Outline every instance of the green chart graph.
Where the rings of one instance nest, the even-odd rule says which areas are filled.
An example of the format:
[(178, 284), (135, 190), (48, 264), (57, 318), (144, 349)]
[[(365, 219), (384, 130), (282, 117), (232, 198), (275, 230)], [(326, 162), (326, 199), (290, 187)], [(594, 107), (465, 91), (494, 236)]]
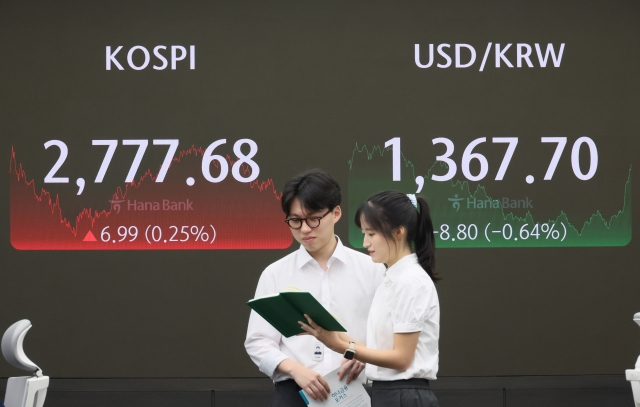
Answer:
[[(420, 181), (423, 185), (420, 194), (426, 197), (431, 209), (437, 247), (444, 248), (550, 247), (626, 246), (632, 239), (631, 209), (631, 168), (624, 189), (620, 194), (620, 209), (616, 215), (606, 218), (598, 211), (582, 224), (572, 223), (569, 215), (562, 210), (552, 219), (536, 219), (529, 210), (524, 216), (516, 216), (510, 208), (526, 208), (529, 203), (524, 200), (511, 200), (504, 198), (494, 198), (486, 188), (479, 184), (471, 191), (468, 181), (453, 180), (441, 182), (433, 181), (430, 175), (439, 165), (446, 168), (446, 164), (436, 162)], [(356, 144), (349, 162), (348, 205), (349, 214), (354, 214), (361, 203), (374, 193), (386, 189), (392, 189), (415, 194), (417, 187), (415, 168), (411, 161), (400, 153), (400, 181), (392, 181), (392, 148), (374, 146), (370, 148)], [(362, 232), (350, 221), (349, 228), (349, 241), (352, 246), (362, 248)]]

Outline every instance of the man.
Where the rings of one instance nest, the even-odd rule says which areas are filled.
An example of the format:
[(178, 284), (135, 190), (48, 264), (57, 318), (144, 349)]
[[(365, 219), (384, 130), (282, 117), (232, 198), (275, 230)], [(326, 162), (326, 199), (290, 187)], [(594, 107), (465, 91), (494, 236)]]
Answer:
[[(334, 233), (334, 226), (342, 216), (340, 187), (330, 175), (318, 168), (298, 175), (285, 184), (281, 204), (293, 236), (301, 245), (299, 249), (267, 267), (261, 275), (256, 291), (255, 298), (279, 292), (289, 285), (294, 285), (310, 293), (327, 309), (340, 318), (348, 334), (359, 341), (366, 342), (367, 318), (374, 293), (383, 276), (384, 266), (373, 263), (369, 256), (345, 247)], [(306, 407), (298, 392), (301, 388), (315, 400), (326, 400), (331, 390), (322, 376), (343, 365), (339, 375), (341, 379), (348, 373), (347, 382), (356, 378), (365, 367), (361, 362), (345, 359), (308, 335), (303, 335), (286, 338), (255, 312), (251, 312), (245, 344), (247, 352), (262, 372), (271, 377), (276, 385), (271, 407)]]

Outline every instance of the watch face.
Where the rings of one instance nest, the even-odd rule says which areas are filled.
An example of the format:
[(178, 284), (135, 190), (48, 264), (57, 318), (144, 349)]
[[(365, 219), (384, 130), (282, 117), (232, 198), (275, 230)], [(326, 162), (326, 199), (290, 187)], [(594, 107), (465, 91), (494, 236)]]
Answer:
[(355, 352), (350, 350), (346, 350), (348, 351), (345, 351), (344, 356), (345, 359), (352, 360), (354, 358), (355, 354)]

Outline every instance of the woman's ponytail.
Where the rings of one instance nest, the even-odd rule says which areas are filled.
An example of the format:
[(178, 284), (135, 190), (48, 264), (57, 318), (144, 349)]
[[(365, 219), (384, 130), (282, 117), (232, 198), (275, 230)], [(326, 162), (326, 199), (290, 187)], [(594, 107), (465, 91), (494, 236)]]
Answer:
[(435, 269), (435, 243), (433, 226), (428, 205), (425, 199), (417, 196), (418, 208), (419, 206), (416, 232), (414, 240), (414, 248), (420, 264), (434, 282), (438, 282), (441, 278), (437, 276)]

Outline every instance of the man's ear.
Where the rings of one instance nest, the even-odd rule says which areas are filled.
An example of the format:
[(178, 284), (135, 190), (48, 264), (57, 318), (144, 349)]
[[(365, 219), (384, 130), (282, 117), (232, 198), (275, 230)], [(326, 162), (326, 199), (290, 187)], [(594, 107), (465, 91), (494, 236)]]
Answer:
[(341, 208), (339, 205), (335, 207), (333, 211), (334, 215), (334, 223), (335, 223), (341, 218), (342, 212), (341, 213)]

